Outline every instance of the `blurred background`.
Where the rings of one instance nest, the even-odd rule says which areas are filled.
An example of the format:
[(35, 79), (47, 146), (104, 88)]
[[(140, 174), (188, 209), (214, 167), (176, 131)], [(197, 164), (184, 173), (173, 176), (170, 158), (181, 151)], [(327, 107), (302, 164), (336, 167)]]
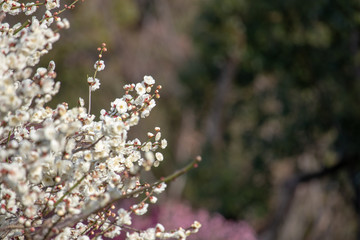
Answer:
[[(161, 97), (151, 115), (134, 130), (133, 135), (144, 141), (146, 133), (159, 125), (169, 145), (165, 153), (166, 161), (153, 172), (155, 177), (167, 175), (184, 165), (198, 154), (204, 158), (199, 167), (172, 183), (161, 201), (174, 212), (163, 213), (162, 220), (175, 224), (187, 214), (191, 222), (196, 216), (203, 221), (202, 233), (191, 239), (259, 239), (263, 240), (332, 239), (360, 239), (360, 60), (360, 2), (356, 0), (320, 0), (314, 1), (284, 0), (118, 0), (88, 0), (65, 14), (72, 24), (70, 30), (61, 32), (61, 40), (41, 64), (46, 65), (51, 58), (57, 63), (58, 80), (62, 82), (62, 89), (53, 104), (64, 101), (75, 107), (79, 96), (88, 101), (86, 75), (93, 75), (93, 66), (98, 54), (96, 48), (103, 42), (107, 42), (108, 52), (103, 56), (107, 68), (98, 74), (102, 87), (92, 95), (92, 112), (96, 114), (103, 108), (108, 109), (111, 101), (123, 95), (123, 84), (141, 81), (144, 75), (152, 75), (163, 87)], [(180, 216), (170, 220), (170, 216)]]

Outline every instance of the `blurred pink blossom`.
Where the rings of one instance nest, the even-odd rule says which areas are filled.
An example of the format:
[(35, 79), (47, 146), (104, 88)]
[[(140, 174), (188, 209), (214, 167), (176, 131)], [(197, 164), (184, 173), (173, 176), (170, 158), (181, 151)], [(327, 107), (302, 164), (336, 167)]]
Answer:
[[(211, 214), (206, 210), (202, 209), (196, 210), (185, 204), (177, 201), (162, 202), (161, 207), (156, 205), (151, 206), (148, 217), (143, 217), (133, 216), (133, 223), (132, 227), (139, 229), (144, 229), (155, 226), (159, 221), (163, 224), (166, 230), (176, 229), (179, 227), (187, 228), (196, 220), (200, 222), (202, 226), (197, 234), (191, 235), (186, 239), (195, 240), (225, 240), (229, 239), (234, 240), (256, 240), (257, 238), (255, 232), (246, 221), (234, 221), (228, 220), (218, 213)], [(115, 239), (124, 239), (125, 234), (122, 234), (122, 236)]]

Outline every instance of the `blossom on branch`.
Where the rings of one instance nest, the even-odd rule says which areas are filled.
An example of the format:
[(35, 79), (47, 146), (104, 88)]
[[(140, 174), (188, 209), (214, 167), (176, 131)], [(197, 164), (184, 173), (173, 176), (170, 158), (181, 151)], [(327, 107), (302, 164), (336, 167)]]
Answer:
[[(85, 101), (80, 97), (78, 107), (71, 108), (64, 102), (53, 108), (46, 105), (60, 89), (60, 81), (56, 82), (55, 63), (51, 60), (47, 68), (41, 67), (33, 69), (43, 55), (48, 53), (60, 36), (57, 30), (69, 28), (69, 22), (61, 17), (62, 12), (75, 6), (78, 0), (62, 7), (60, 0), (52, 0), (21, 3), (15, 0), (1, 1), (0, 16), (22, 14), (34, 16), (23, 23), (18, 23), (12, 26), (3, 19), (0, 24), (0, 190), (0, 239), (91, 239), (99, 236), (114, 237), (122, 234), (133, 240), (137, 236), (148, 239), (177, 237), (183, 239), (190, 233), (182, 230), (166, 232), (164, 228), (157, 227), (141, 231), (130, 227), (132, 214), (142, 215), (146, 213), (150, 203), (155, 203), (157, 198), (153, 195), (162, 192), (166, 186), (165, 182), (170, 181), (180, 175), (176, 173), (154, 183), (149, 183), (143, 180), (140, 174), (142, 170), (148, 171), (157, 166), (164, 158), (160, 150), (166, 148), (167, 142), (163, 139), (159, 128), (155, 127), (156, 134), (144, 135), (144, 141), (128, 138), (128, 131), (143, 118), (147, 117), (156, 104), (161, 86), (154, 88), (155, 80), (146, 75), (141, 83), (125, 85), (125, 95), (112, 101), (108, 110), (101, 110), (99, 121), (91, 111), (91, 92), (100, 88), (100, 81), (95, 75), (106, 67), (101, 55), (108, 50), (105, 43), (99, 49), (99, 58), (94, 65), (95, 71), (93, 76), (87, 78), (89, 89), (89, 108), (85, 109)], [(115, 210), (114, 203), (126, 198), (133, 198), (140, 202), (129, 209)], [(38, 18), (34, 15), (42, 6), (45, 13)], [(187, 172), (196, 163), (192, 163), (179, 173)]]

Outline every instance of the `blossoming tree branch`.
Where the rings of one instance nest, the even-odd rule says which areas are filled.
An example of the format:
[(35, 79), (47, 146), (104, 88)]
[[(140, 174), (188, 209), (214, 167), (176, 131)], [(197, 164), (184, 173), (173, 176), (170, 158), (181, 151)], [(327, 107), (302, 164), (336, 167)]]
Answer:
[[(41, 67), (34, 69), (41, 57), (49, 52), (55, 42), (59, 40), (59, 30), (69, 28), (70, 24), (66, 19), (61, 17), (61, 13), (76, 6), (78, 0), (66, 5), (61, 5), (59, 0), (28, 1), (2, 0), (0, 4), (0, 159), (0, 239), (100, 239), (104, 236), (112, 238), (121, 234), (130, 239), (184, 239), (192, 233), (197, 232), (201, 225), (196, 221), (186, 229), (180, 228), (167, 231), (161, 223), (147, 230), (139, 230), (132, 227), (132, 216), (146, 214), (149, 204), (157, 203), (157, 195), (165, 190), (166, 183), (187, 172), (200, 161), (200, 156), (177, 172), (154, 183), (143, 182), (140, 171), (148, 171), (160, 164), (164, 158), (161, 152), (167, 145), (167, 141), (163, 139), (159, 127), (146, 134), (143, 143), (138, 139), (128, 139), (128, 131), (149, 115), (160, 95), (161, 86), (155, 86), (155, 80), (150, 76), (145, 76), (140, 83), (124, 85), (125, 95), (112, 101), (108, 110), (101, 110), (98, 121), (91, 111), (91, 93), (101, 87), (97, 74), (106, 68), (101, 56), (107, 51), (106, 44), (102, 44), (92, 75), (84, 79), (84, 84), (88, 83), (89, 91), (88, 106), (80, 97), (78, 107), (69, 108), (67, 103), (60, 103), (54, 110), (46, 105), (60, 89), (60, 81), (55, 82), (55, 64), (52, 60), (47, 68)], [(6, 16), (19, 14), (31, 16), (25, 21), (12, 26), (6, 22)], [(116, 209), (114, 204), (126, 198), (132, 198), (137, 202), (128, 209)]]

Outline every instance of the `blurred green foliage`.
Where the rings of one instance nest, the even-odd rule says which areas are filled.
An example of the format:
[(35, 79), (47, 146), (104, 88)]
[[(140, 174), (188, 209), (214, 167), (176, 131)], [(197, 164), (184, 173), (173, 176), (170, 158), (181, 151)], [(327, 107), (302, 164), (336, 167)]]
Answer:
[[(88, 95), (87, 76), (91, 76), (95, 73), (93, 66), (98, 57), (97, 49), (103, 42), (107, 44), (109, 51), (113, 52), (112, 58), (116, 57), (116, 48), (119, 43), (116, 35), (116, 31), (128, 31), (134, 28), (138, 23), (140, 17), (138, 8), (134, 1), (126, 0), (122, 1), (112, 1), (100, 3), (95, 2), (91, 2), (80, 4), (74, 9), (72, 13), (66, 11), (64, 16), (70, 19), (71, 25), (71, 29), (61, 32), (61, 40), (62, 44), (55, 44), (51, 54), (44, 56), (40, 65), (46, 65), (52, 58), (56, 57), (56, 70), (62, 83), (62, 86), (59, 93), (52, 102), (53, 105), (63, 101), (68, 102), (70, 106), (76, 106), (79, 97), (84, 98), (87, 102)], [(108, 101), (105, 106), (101, 96), (102, 95), (95, 91), (94, 97), (97, 101), (93, 101), (93, 110), (95, 114), (102, 108), (108, 107)], [(107, 78), (114, 78), (106, 71), (97, 74), (100, 79)], [(108, 53), (104, 53), (103, 59), (108, 63), (111, 58)], [(99, 9), (98, 4), (102, 4), (103, 9)], [(104, 89), (104, 81), (102, 81), (102, 89)]]
[(360, 2), (356, 0), (282, 1), (211, 0), (203, 2), (192, 29), (193, 40), (197, 51), (180, 73), (180, 78), (188, 90), (184, 101), (197, 105), (199, 128), (204, 130), (205, 121), (212, 109), (211, 102), (219, 91), (217, 87), (227, 64), (236, 59), (236, 70), (223, 107), (225, 113), (222, 117), (222, 148), (217, 148), (211, 145), (212, 139), (207, 139), (207, 144), (203, 149), (204, 163), (200, 171), (193, 172), (187, 186), (185, 195), (194, 201), (215, 210), (219, 210), (228, 217), (236, 218), (245, 216), (259, 218), (268, 213), (272, 182), (271, 165), (275, 160), (289, 159), (294, 162), (295, 168), (300, 171), (296, 157), (308, 152), (314, 155), (319, 166), (331, 166), (342, 155), (353, 155), (360, 156), (360, 112), (358, 108), (360, 93), (360, 21)]

